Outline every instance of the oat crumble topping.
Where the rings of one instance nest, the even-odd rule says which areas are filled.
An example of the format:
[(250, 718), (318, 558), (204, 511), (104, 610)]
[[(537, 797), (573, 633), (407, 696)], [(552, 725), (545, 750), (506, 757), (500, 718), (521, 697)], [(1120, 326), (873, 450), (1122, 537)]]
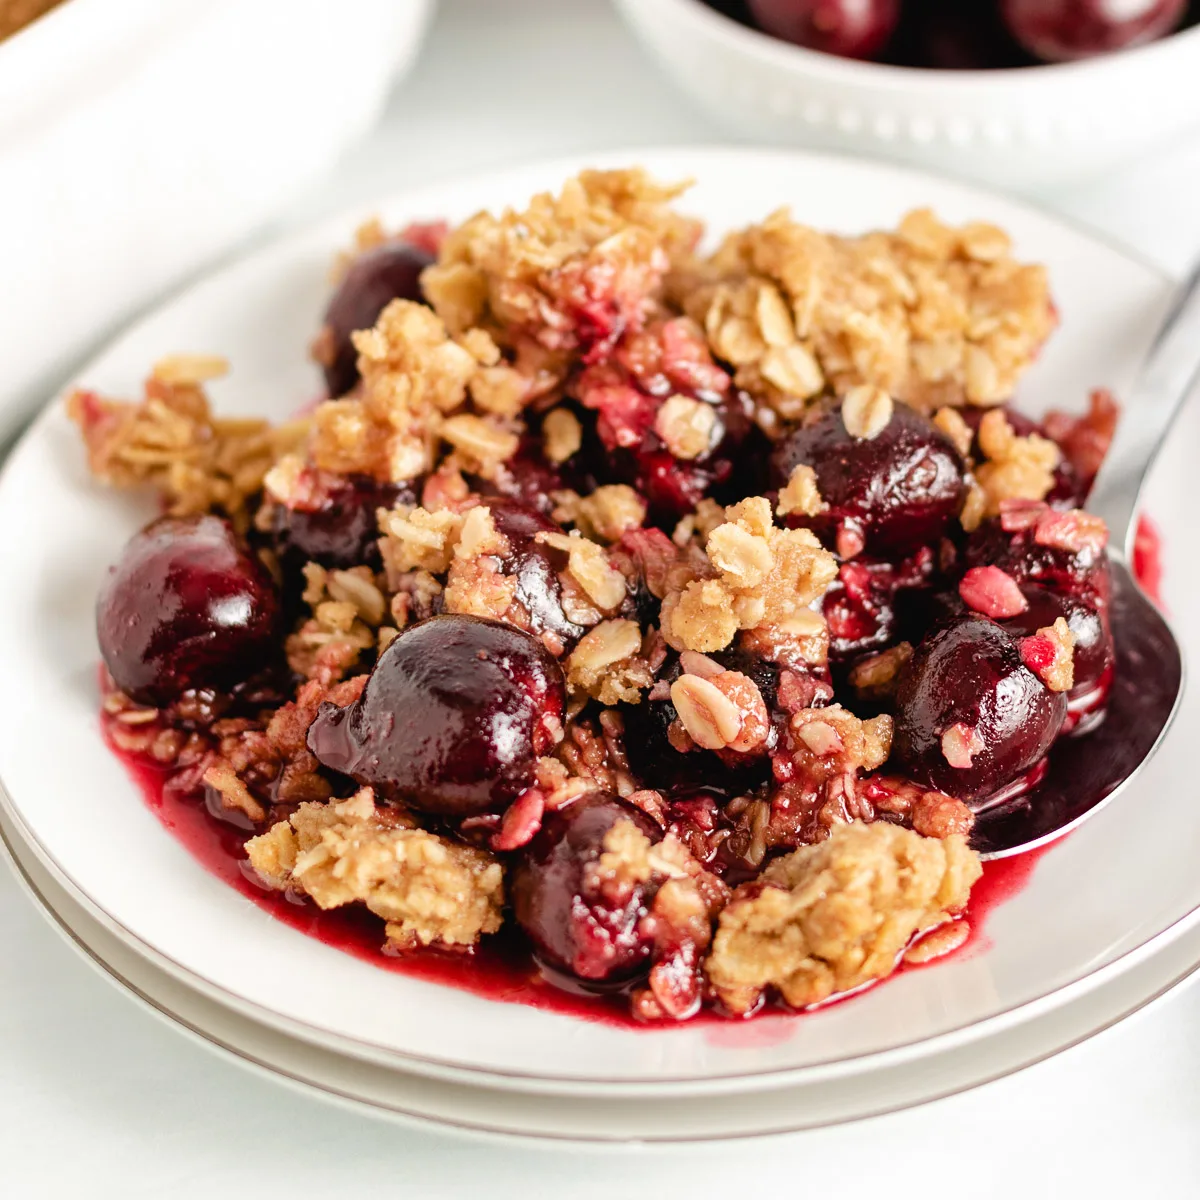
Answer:
[(500, 927), (503, 896), (503, 872), (499, 863), (485, 852), (446, 840), (419, 828), (403, 810), (378, 808), (370, 788), (364, 788), (349, 799), (324, 805), (302, 804), (288, 822), (281, 822), (245, 844), (250, 863), (268, 885), (280, 889), (290, 886), (308, 895), (324, 910), (359, 901), (386, 921), (386, 941), (400, 951), (420, 945), (469, 946)]
[(705, 970), (722, 1003), (733, 1013), (747, 1013), (759, 1004), (766, 989), (776, 990), (791, 1007), (802, 1008), (889, 974), (914, 935), (946, 922), (965, 905), (971, 886), (982, 872), (978, 857), (958, 834), (945, 839), (925, 838), (895, 825), (854, 823), (835, 829), (827, 840), (771, 862), (757, 882), (738, 887), (721, 914)]

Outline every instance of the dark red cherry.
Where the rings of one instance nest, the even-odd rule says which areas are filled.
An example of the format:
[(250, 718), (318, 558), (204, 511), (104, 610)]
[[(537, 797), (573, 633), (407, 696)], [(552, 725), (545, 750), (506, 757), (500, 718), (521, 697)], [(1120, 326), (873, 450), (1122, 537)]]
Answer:
[(964, 567), (997, 566), (1023, 585), (1031, 584), (1077, 597), (1092, 608), (1106, 608), (1110, 589), (1107, 552), (1086, 547), (1075, 551), (1039, 544), (1033, 529), (1005, 532), (999, 520), (985, 521), (968, 539), (963, 558)]
[(505, 623), (464, 615), (441, 615), (418, 624), (401, 633), (381, 655), (359, 699), (344, 708), (323, 704), (308, 732), (308, 747), (321, 763), (423, 811), (461, 817), (501, 811), (532, 782), (536, 758), (551, 749), (561, 731), (566, 687), (558, 664), (535, 637)]
[(411, 484), (382, 484), (367, 476), (330, 476), (314, 489), (310, 502), (295, 507), (275, 506), (272, 518), (272, 538), (275, 549), (289, 574), (310, 561), (332, 568), (347, 568), (362, 564), (375, 565), (378, 559), (377, 540), (379, 536), (376, 513), (380, 507), (389, 508), (398, 503), (417, 504), (417, 492)]
[(510, 877), (510, 893), (516, 920), (532, 942), (538, 959), (549, 966), (592, 984), (627, 979), (648, 966), (651, 943), (638, 927), (652, 898), (645, 885), (603, 875), (597, 868), (608, 834), (619, 821), (627, 821), (654, 843), (662, 834), (643, 812), (612, 794), (595, 791), (546, 816), (541, 827), (520, 858)]
[(900, 10), (899, 0), (749, 0), (750, 13), (761, 29), (779, 38), (807, 48), (851, 58), (870, 59), (882, 49), (896, 28)]
[(959, 512), (966, 492), (964, 461), (948, 438), (927, 418), (904, 404), (896, 403), (887, 425), (872, 438), (853, 437), (843, 424), (840, 401), (824, 405), (779, 443), (771, 454), (772, 486), (784, 487), (796, 465), (808, 465), (814, 469), (820, 494), (828, 509), (819, 516), (798, 518), (795, 523), (812, 528), (829, 546), (837, 548), (839, 531), (847, 528), (862, 535), (867, 553), (888, 557), (908, 554), (919, 546), (936, 543)]
[(1028, 604), (1026, 611), (1003, 622), (1004, 626), (1018, 636), (1035, 635), (1038, 629), (1050, 626), (1060, 617), (1065, 619), (1075, 639), (1073, 651), (1074, 683), (1067, 697), (1072, 704), (1095, 694), (1106, 686), (1115, 662), (1114, 645), (1106, 617), (1092, 607), (1071, 596), (1028, 585), (1022, 589)]
[(278, 642), (279, 599), (271, 576), (222, 518), (205, 515), (186, 518), (161, 517), (130, 539), (101, 587), (97, 602), (97, 629), (101, 654), (116, 685), (139, 703), (164, 706), (194, 688), (228, 689), (265, 666)]
[(385, 306), (396, 298), (424, 302), (420, 284), (420, 273), (435, 260), (425, 251), (405, 242), (389, 242), (362, 253), (351, 263), (327, 307), (324, 320), (322, 359), (326, 384), (330, 396), (339, 397), (349, 392), (358, 381), (357, 354), (350, 337), (352, 332), (371, 328)]
[(1059, 61), (1084, 58), (1134, 46), (1162, 37), (1180, 25), (1188, 0), (1001, 0), (1001, 13), (1013, 36), (1034, 55), (1046, 61)]
[(1067, 712), (1067, 695), (1050, 691), (1022, 661), (1016, 638), (989, 619), (969, 616), (939, 626), (921, 643), (900, 673), (896, 694), (892, 761), (913, 779), (968, 802), (984, 800), (1023, 775), (1043, 757), (1062, 728)]
[(485, 502), (490, 509), (494, 526), (508, 541), (511, 551), (502, 561), (503, 571), (517, 580), (515, 598), (527, 611), (531, 628), (536, 634), (549, 633), (558, 638), (568, 648), (586, 632), (585, 627), (571, 620), (563, 608), (563, 587), (559, 572), (567, 566), (567, 554), (536, 540), (539, 533), (562, 532), (562, 528), (541, 513), (513, 499), (502, 497), (488, 497)]

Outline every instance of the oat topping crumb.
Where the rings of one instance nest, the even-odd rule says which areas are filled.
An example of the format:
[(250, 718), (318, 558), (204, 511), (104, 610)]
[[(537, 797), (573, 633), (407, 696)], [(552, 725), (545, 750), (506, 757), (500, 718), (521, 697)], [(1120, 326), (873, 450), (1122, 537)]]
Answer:
[(577, 644), (566, 662), (568, 686), (591, 696), (607, 706), (622, 702), (639, 703), (643, 690), (650, 687), (654, 680), (653, 670), (642, 653), (643, 635), (637, 622), (626, 619), (604, 620), (588, 632)]
[(971, 429), (958, 410), (950, 407), (941, 407), (934, 415), (933, 420), (935, 425), (947, 436), (961, 456), (965, 459), (969, 457), (973, 441)]
[(729, 645), (738, 630), (786, 623), (823, 594), (838, 573), (836, 561), (810, 530), (774, 528), (769, 500), (754, 496), (726, 510), (726, 521), (708, 534), (707, 554), (711, 569), (719, 574), (719, 578), (695, 578), (667, 596), (663, 606), (663, 633), (671, 646), (709, 653)]
[(886, 650), (860, 658), (850, 670), (849, 677), (852, 685), (860, 696), (867, 699), (885, 699), (893, 693), (899, 671), (912, 656), (913, 650), (911, 643), (904, 641)]
[(647, 509), (645, 502), (633, 488), (624, 484), (611, 484), (598, 487), (586, 497), (581, 498), (575, 509), (574, 520), (585, 536), (593, 536), (609, 543), (619, 541), (624, 534), (641, 526), (645, 520)]
[(944, 758), (951, 767), (958, 769), (969, 769), (972, 765), (973, 757), (985, 749), (985, 745), (975, 726), (960, 722), (956, 722), (947, 728), (941, 737), (941, 747)]
[(469, 946), (501, 926), (504, 877), (499, 863), (485, 852), (418, 829), (404, 810), (379, 808), (369, 787), (347, 800), (322, 804), (302, 804), (288, 822), (281, 822), (245, 844), (250, 863), (266, 883), (277, 888), (292, 887), (307, 894), (324, 910), (360, 902), (387, 922), (387, 943), (399, 951), (423, 945)]
[[(963, 404), (991, 405), (1006, 399), (1056, 323), (1044, 269), (1014, 261), (1003, 234), (976, 224), (953, 230), (924, 209), (910, 213), (894, 233), (876, 232), (852, 239), (828, 235), (796, 223), (785, 209), (728, 237), (713, 255), (685, 272), (675, 285), (688, 313), (703, 325), (715, 354), (736, 367), (735, 383), (759, 395), (787, 421), (798, 417), (806, 400), (818, 394), (827, 379), (838, 394), (867, 383), (924, 410)], [(782, 355), (798, 347), (796, 370), (779, 372)]]
[(776, 507), (776, 513), (781, 516), (796, 514), (807, 516), (816, 516), (829, 509), (820, 494), (814, 469), (806, 464), (800, 464), (793, 468), (786, 484), (780, 491)]
[(536, 540), (568, 553), (568, 572), (592, 601), (603, 611), (615, 610), (625, 598), (627, 590), (626, 578), (613, 566), (603, 547), (585, 537), (576, 530), (568, 534), (550, 533), (537, 533)]
[(1034, 636), (1021, 639), (1019, 646), (1022, 659), (1042, 680), (1049, 690), (1057, 692), (1070, 691), (1074, 684), (1074, 637), (1065, 619), (1059, 616), (1053, 625), (1039, 628)]
[(1054, 486), (1054, 471), (1061, 459), (1061, 453), (1055, 443), (1037, 434), (1021, 437), (1017, 436), (1002, 410), (994, 409), (984, 415), (979, 428), (979, 442), (984, 461), (976, 467), (975, 478), (985, 497), (985, 515), (992, 516), (999, 514), (1002, 502), (1010, 500), (1042, 501)]
[(720, 915), (712, 949), (705, 964), (708, 979), (724, 1005), (735, 1013), (750, 1012), (770, 988), (793, 1008), (805, 1007), (889, 974), (914, 935), (944, 923), (965, 906), (971, 888), (982, 872), (978, 857), (958, 834), (945, 839), (926, 838), (895, 825), (852, 823), (834, 828), (826, 840), (771, 862), (759, 881), (739, 887)]
[(860, 385), (847, 392), (842, 405), (842, 420), (847, 432), (853, 437), (865, 440), (874, 439), (889, 423), (893, 414), (893, 400), (885, 390), (869, 385)]
[(582, 428), (578, 419), (568, 408), (556, 408), (547, 413), (543, 421), (542, 430), (545, 455), (551, 463), (560, 464), (569, 459), (578, 452), (582, 445)]
[(250, 519), (246, 507), (275, 463), (302, 441), (308, 428), (305, 420), (274, 428), (263, 420), (214, 417), (201, 383), (216, 376), (215, 359), (198, 356), (177, 356), (167, 362), (165, 379), (156, 374), (147, 379), (140, 403), (106, 399), (91, 391), (77, 390), (68, 397), (68, 413), (83, 433), (92, 474), (110, 485), (125, 488), (149, 485), (161, 494), (171, 515), (183, 516), (218, 509), (245, 526)]
[(669, 450), (676, 458), (687, 460), (699, 458), (710, 450), (720, 426), (713, 406), (682, 395), (673, 395), (666, 400), (658, 410), (655, 420), (655, 431)]
[(864, 721), (836, 703), (821, 707), (801, 709), (791, 714), (789, 728), (793, 739), (794, 755), (807, 777), (817, 780), (856, 771), (870, 771), (882, 766), (890, 753), (894, 722), (889, 714), (882, 714)]

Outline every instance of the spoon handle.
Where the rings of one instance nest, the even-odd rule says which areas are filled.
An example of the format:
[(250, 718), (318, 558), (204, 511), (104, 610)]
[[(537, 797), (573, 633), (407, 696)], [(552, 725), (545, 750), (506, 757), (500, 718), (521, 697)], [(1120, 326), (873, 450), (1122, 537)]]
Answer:
[(1174, 419), (1200, 373), (1200, 263), (1195, 264), (1178, 290), (1132, 387), (1121, 400), (1122, 413), (1114, 437), (1087, 503), (1087, 509), (1105, 520), (1110, 530), (1110, 550), (1128, 553), (1133, 533), (1133, 520), (1142, 486)]

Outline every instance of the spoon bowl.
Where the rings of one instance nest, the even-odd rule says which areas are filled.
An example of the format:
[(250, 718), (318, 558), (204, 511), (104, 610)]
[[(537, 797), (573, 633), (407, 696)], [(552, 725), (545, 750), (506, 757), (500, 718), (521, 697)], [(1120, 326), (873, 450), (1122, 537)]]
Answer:
[(1184, 664), (1176, 637), (1160, 611), (1137, 585), (1123, 559), (1111, 558), (1111, 622), (1117, 660), (1103, 724), (1084, 736), (1062, 738), (1051, 751), (1047, 773), (1038, 785), (1015, 802), (979, 813), (972, 834), (972, 844), (985, 860), (1003, 858), (1035, 848), (1062, 836), (1109, 803), (1129, 784), (1159, 745), (1177, 712), (1183, 691)]

